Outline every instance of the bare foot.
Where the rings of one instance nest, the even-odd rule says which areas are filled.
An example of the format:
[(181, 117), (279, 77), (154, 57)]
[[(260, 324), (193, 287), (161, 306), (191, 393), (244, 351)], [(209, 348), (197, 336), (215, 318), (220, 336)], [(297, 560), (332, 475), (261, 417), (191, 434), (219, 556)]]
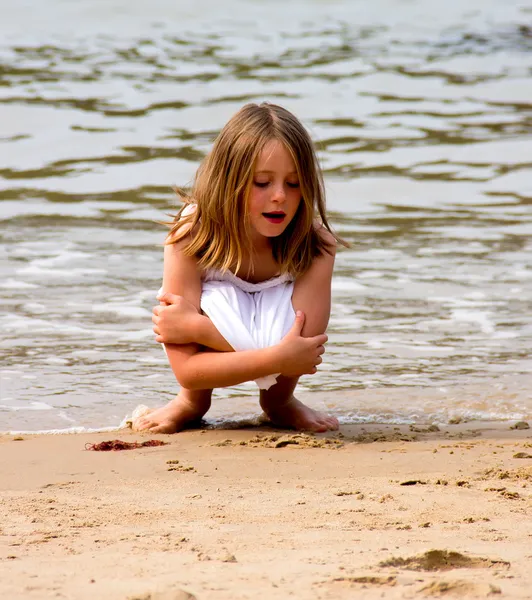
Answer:
[(278, 427), (288, 428), (305, 431), (319, 432), (332, 431), (339, 429), (339, 424), (336, 418), (314, 410), (304, 404), (293, 396), (283, 404), (277, 404), (273, 402), (262, 402), (262, 408), (267, 415)]
[(165, 433), (169, 434), (179, 432), (192, 422), (200, 419), (208, 410), (210, 406), (210, 397), (206, 398), (190, 398), (182, 391), (177, 397), (164, 406), (153, 410), (146, 414), (134, 420), (131, 427), (135, 431), (147, 431), (151, 433)]

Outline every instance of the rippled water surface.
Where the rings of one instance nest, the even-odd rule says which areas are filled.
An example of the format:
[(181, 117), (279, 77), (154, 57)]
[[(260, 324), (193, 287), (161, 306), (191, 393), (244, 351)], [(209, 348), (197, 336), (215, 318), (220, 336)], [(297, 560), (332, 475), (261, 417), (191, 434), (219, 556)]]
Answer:
[[(176, 385), (159, 346), (152, 341), (150, 313), (161, 278), (163, 229), (156, 222), (177, 208), (171, 185), (188, 183), (219, 129), (244, 102), (268, 100), (282, 104), (302, 118), (317, 143), (326, 178), (332, 224), (352, 246), (339, 252), (333, 286), (333, 305), (328, 352), (320, 374), (301, 380), (302, 392), (347, 420), (376, 419), (401, 421), (423, 417), (445, 420), (454, 414), (499, 419), (532, 416), (532, 2), (488, 0), (434, 2), (417, 0), (252, 2), (88, 1), (20, 1), (4, 8), (0, 28), (0, 431), (116, 426), (138, 403), (159, 404), (176, 392)], [(213, 415), (225, 418), (256, 413), (256, 392), (252, 384), (220, 391)]]

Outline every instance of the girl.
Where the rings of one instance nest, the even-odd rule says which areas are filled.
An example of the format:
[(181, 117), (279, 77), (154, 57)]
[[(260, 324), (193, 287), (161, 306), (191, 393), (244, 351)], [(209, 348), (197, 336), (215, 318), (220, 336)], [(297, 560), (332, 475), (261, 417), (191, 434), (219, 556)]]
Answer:
[(164, 343), (171, 367), (181, 387), (179, 395), (165, 406), (133, 419), (133, 429), (160, 433), (172, 433), (201, 418), (210, 408), (212, 388), (230, 386), (254, 379), (260, 387), (260, 406), (276, 426), (320, 432), (339, 428), (337, 419), (311, 409), (292, 396), (300, 375), (315, 373), (324, 353), (325, 333), (330, 314), (331, 284), (337, 238), (331, 231), (326, 217), (323, 180), (310, 137), (302, 125), (290, 112), (274, 104), (247, 104), (225, 125), (197, 173), (190, 197), (182, 194), (184, 205), (172, 224), (165, 244), (163, 286), (152, 318), (157, 341)]

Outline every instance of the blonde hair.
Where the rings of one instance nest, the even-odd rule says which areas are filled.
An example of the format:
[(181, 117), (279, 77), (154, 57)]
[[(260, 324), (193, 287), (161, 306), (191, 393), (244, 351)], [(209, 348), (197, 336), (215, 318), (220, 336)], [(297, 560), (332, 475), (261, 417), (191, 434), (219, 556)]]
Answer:
[[(317, 218), (337, 241), (341, 241), (331, 230), (326, 217), (324, 184), (317, 158), (310, 136), (297, 118), (287, 110), (275, 104), (263, 103), (259, 105), (250, 103), (242, 107), (228, 122), (217, 137), (211, 150), (198, 169), (190, 194), (177, 190), (184, 203), (171, 225), (165, 244), (175, 244), (190, 235), (190, 241), (183, 250), (186, 255), (197, 257), (199, 269), (215, 268), (224, 271), (230, 269), (236, 272), (240, 269), (245, 255), (253, 253), (249, 231), (248, 199), (253, 183), (254, 168), (261, 153), (268, 142), (273, 140), (283, 143), (295, 163), (300, 184), (301, 200), (295, 216), (281, 235), (271, 238), (272, 252), (281, 272), (296, 276), (306, 271), (315, 257), (332, 249), (314, 223)], [(195, 204), (198, 208), (189, 214), (181, 214), (188, 204)]]

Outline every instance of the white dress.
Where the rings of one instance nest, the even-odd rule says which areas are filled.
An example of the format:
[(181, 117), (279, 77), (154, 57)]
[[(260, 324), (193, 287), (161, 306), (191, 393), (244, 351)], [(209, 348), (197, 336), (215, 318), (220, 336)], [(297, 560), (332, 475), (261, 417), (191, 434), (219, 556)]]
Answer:
[[(217, 270), (209, 269), (203, 277), (200, 307), (220, 333), (232, 347), (236, 351), (259, 349), (275, 345), (286, 335), (292, 326), (295, 318), (292, 302), (294, 280), (288, 275), (283, 275), (257, 283), (251, 283), (241, 279), (229, 271), (223, 273)], [(278, 373), (254, 380), (260, 389), (268, 389), (277, 382)]]

